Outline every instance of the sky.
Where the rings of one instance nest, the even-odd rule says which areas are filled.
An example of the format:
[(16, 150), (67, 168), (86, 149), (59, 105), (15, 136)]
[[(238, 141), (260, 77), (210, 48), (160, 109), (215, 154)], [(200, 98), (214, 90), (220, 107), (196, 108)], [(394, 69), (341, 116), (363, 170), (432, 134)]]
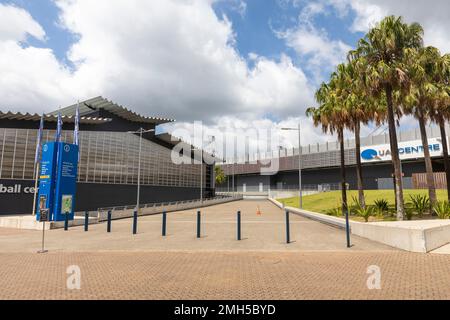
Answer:
[[(389, 14), (402, 15), (407, 22), (419, 22), (425, 28), (425, 44), (437, 46), (443, 52), (450, 52), (450, 20), (447, 16), (450, 11), (450, 0), (315, 0), (34, 0), (0, 0), (0, 110), (38, 113), (47, 112), (93, 97), (102, 96), (145, 115), (174, 118), (178, 121), (162, 129), (172, 132), (182, 129), (192, 130), (194, 121), (201, 121), (213, 133), (235, 134), (233, 129), (292, 127), (302, 124), (302, 140), (311, 143), (333, 141), (333, 137), (325, 135), (306, 118), (305, 111), (308, 107), (315, 106), (314, 93), (321, 82), (326, 81), (337, 64), (345, 61), (346, 55), (371, 26)], [(283, 146), (295, 145), (297, 137), (295, 132), (285, 132)], [(405, 119), (403, 129), (416, 125), (414, 119)], [(365, 127), (362, 134), (369, 134), (374, 128)]]

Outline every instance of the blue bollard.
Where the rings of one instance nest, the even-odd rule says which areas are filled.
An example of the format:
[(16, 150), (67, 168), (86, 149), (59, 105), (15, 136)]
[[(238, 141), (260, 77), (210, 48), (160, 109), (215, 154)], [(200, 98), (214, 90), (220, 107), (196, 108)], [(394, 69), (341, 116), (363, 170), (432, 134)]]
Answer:
[(197, 238), (201, 238), (201, 213), (199, 210), (197, 213)]
[(349, 217), (348, 209), (347, 207), (345, 212), (346, 226), (346, 234), (347, 248), (351, 248), (350, 230)]
[(68, 214), (65, 214), (64, 226), (64, 230), (67, 231), (68, 231), (68, 229), (69, 219)]
[(162, 236), (164, 237), (166, 236), (166, 232), (167, 216), (166, 211), (163, 211), (162, 229)]
[(133, 218), (133, 234), (137, 234), (137, 226), (138, 212), (136, 211), (134, 211)]
[(86, 232), (88, 231), (89, 219), (89, 212), (87, 211), (85, 212), (85, 216), (84, 231)]
[(110, 211), (108, 211), (107, 220), (107, 232), (109, 233), (111, 232), (111, 228), (112, 212)]
[(240, 241), (241, 239), (241, 213), (239, 210), (237, 213), (237, 240)]
[(289, 216), (289, 212), (290, 211), (286, 210), (286, 243), (289, 244), (290, 242), (290, 227)]

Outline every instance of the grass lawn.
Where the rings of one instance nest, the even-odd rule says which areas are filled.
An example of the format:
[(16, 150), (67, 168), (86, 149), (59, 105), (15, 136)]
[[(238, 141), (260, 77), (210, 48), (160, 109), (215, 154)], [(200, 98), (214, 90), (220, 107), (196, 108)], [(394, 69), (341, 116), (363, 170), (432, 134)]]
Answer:
[[(306, 210), (321, 213), (326, 213), (330, 210), (342, 206), (341, 197), (341, 191), (334, 191), (306, 196), (303, 197), (303, 208)], [(365, 194), (366, 204), (373, 205), (374, 201), (378, 199), (383, 199), (387, 200), (392, 208), (395, 204), (394, 190), (365, 190)], [(412, 195), (422, 194), (428, 196), (428, 190), (404, 190), (404, 195), (405, 203), (411, 202), (409, 196)], [(276, 199), (288, 206), (299, 208), (299, 197), (293, 197), (295, 198)], [(352, 190), (347, 192), (348, 201), (348, 205), (351, 206), (354, 204), (353, 197), (358, 198), (358, 191)], [(438, 200), (447, 200), (447, 190), (437, 190)]]

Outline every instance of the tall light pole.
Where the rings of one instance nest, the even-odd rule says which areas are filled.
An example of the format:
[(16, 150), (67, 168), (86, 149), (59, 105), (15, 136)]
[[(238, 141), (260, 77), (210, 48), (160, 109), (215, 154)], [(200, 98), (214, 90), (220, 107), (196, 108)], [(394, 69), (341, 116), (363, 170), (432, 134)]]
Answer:
[(301, 209), (303, 208), (302, 193), (302, 156), (301, 137), (301, 124), (299, 121), (298, 128), (281, 128), (281, 130), (286, 131), (298, 131), (298, 139), (299, 159), (298, 164), (299, 170), (298, 169), (299, 180), (299, 208)]
[(141, 162), (142, 142), (142, 136), (144, 133), (155, 132), (155, 129), (151, 129), (147, 130), (140, 128), (139, 130), (135, 131), (130, 131), (127, 133), (134, 134), (139, 134), (139, 144), (138, 163), (138, 172), (137, 191), (136, 210), (139, 215), (140, 197), (140, 186), (141, 166)]
[[(200, 148), (192, 147), (191, 150), (194, 151), (200, 151), (201, 157), (200, 162), (200, 200), (202, 205), (203, 203), (203, 157), (203, 138), (202, 140), (202, 147)], [(215, 136), (211, 136), (211, 143), (215, 141)]]

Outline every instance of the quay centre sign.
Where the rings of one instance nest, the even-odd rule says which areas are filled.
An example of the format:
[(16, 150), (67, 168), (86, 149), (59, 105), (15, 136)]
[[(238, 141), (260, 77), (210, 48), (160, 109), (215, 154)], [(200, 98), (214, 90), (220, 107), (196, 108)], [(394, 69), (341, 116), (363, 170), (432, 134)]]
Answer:
[[(389, 144), (385, 144), (383, 145), (379, 145), (367, 147), (362, 147), (361, 158), (362, 162), (365, 163), (385, 161), (389, 161), (392, 160), (392, 155)], [(424, 158), (424, 152), (421, 140), (414, 140), (416, 141), (400, 142), (399, 145), (399, 154), (401, 160), (410, 159)], [(442, 142), (440, 138), (433, 138), (428, 140), (429, 148), (431, 157), (437, 157), (442, 156), (443, 152)]]

